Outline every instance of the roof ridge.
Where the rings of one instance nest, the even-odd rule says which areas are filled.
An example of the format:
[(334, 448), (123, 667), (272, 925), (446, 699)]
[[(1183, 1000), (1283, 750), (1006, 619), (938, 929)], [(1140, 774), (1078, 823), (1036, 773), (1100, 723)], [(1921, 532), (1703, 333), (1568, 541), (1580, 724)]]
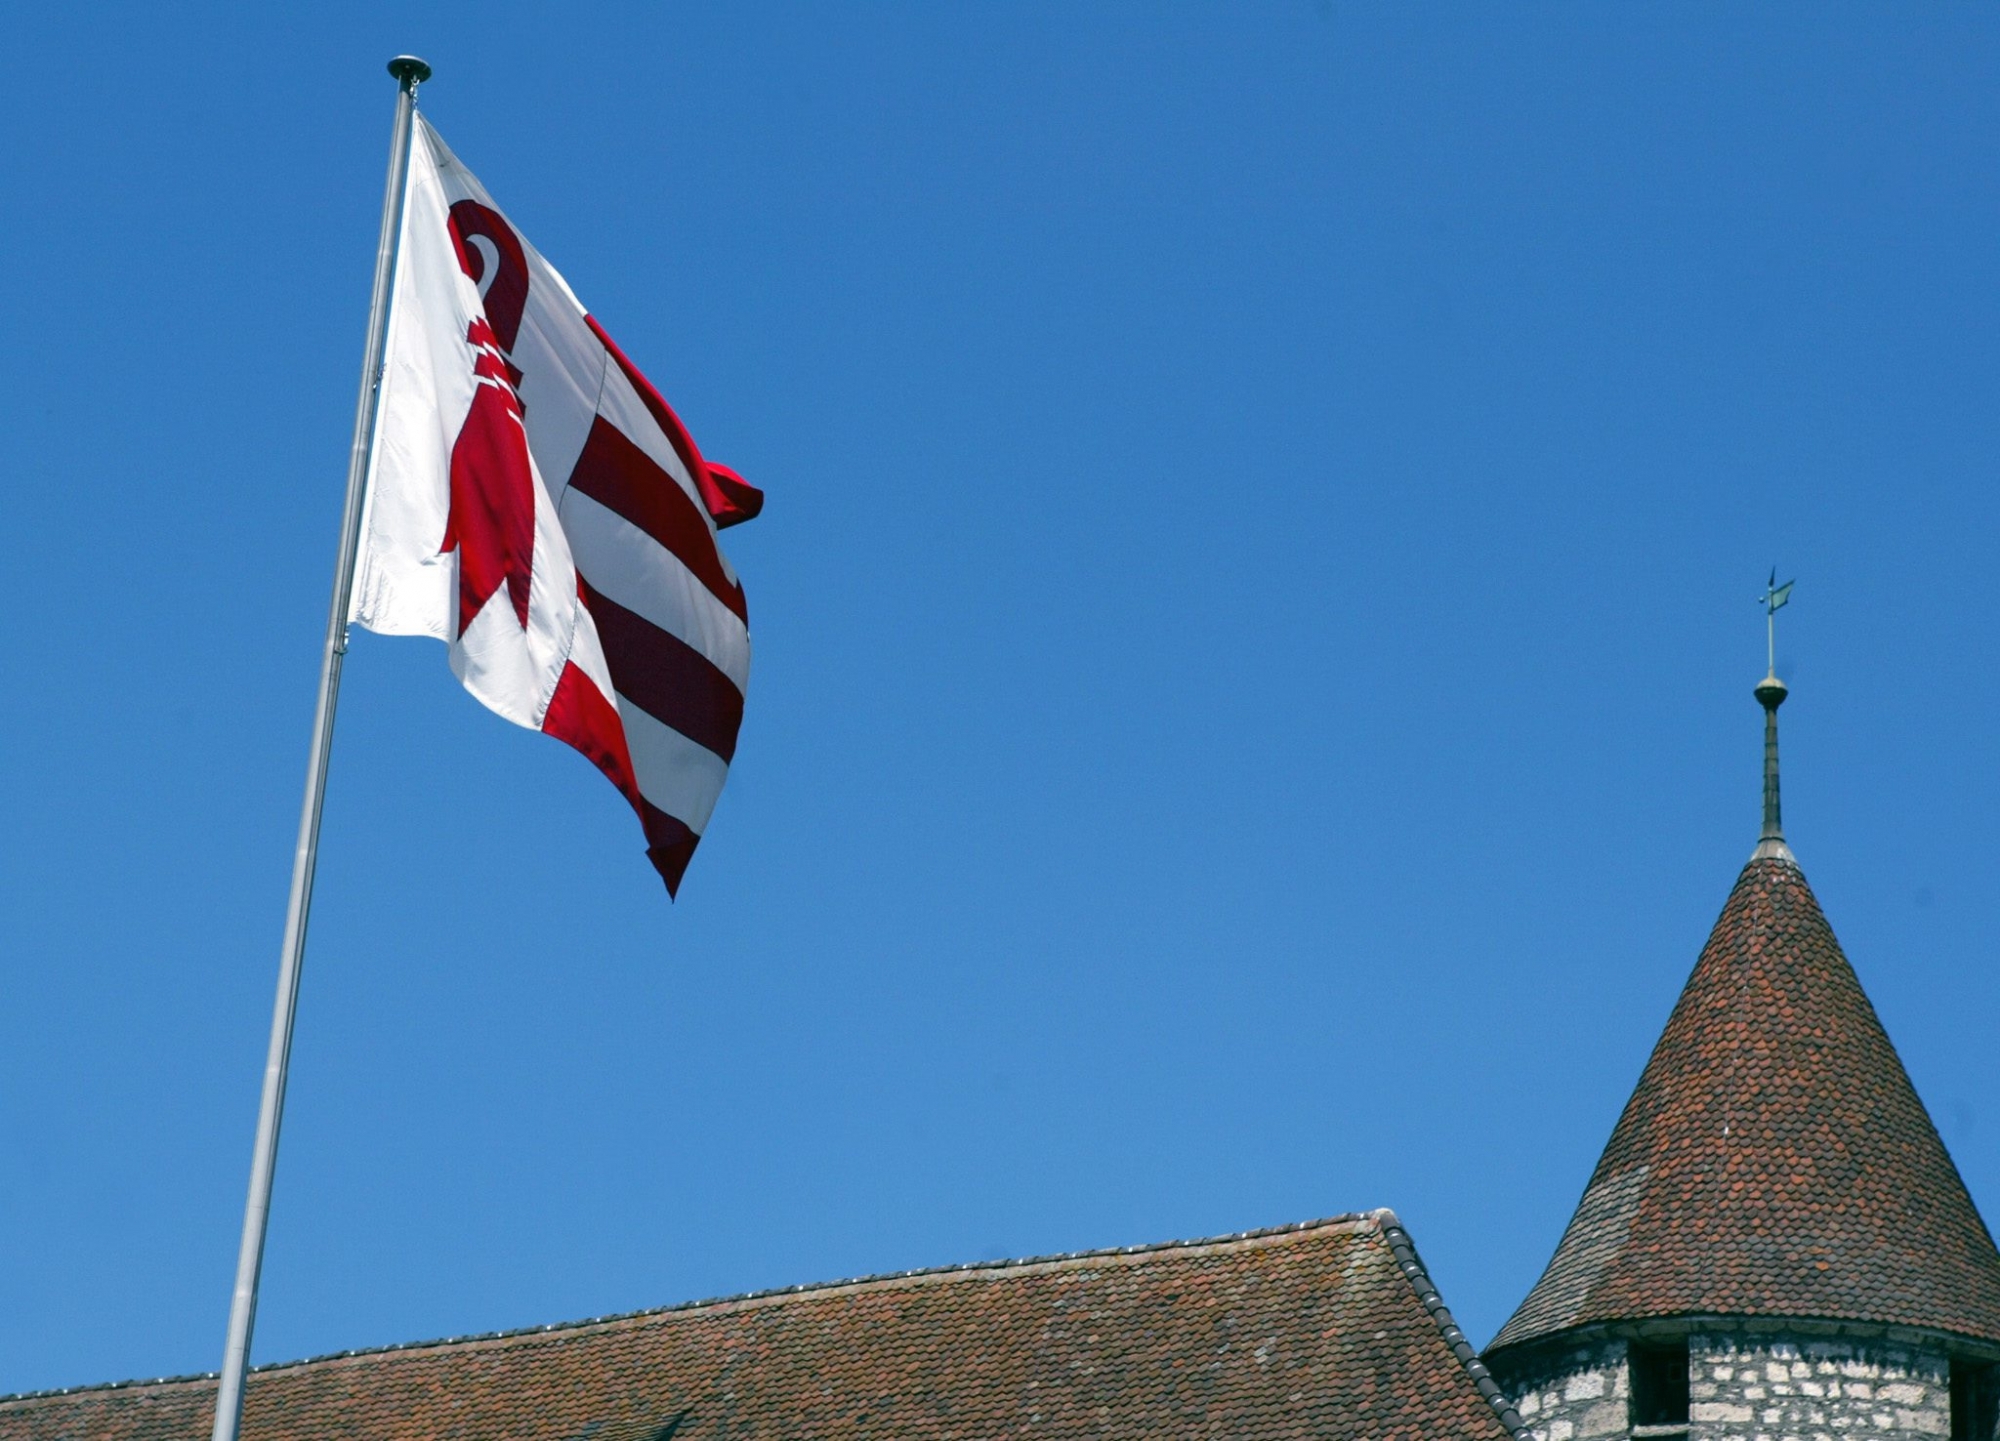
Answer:
[[(1206, 1237), (922, 1267), (722, 1295), (574, 1320), (329, 1352), (301, 1358), (263, 1363), (249, 1368), (252, 1374), (278, 1372), (334, 1361), (567, 1332), (742, 1303), (795, 1297), (867, 1285), (916, 1281), (934, 1277), (1136, 1256), (1157, 1252), (1188, 1251), (1336, 1228), (1371, 1225), (1381, 1229), (1385, 1215), (1393, 1222), (1395, 1213), (1384, 1208)], [(0, 1404), (148, 1387), (213, 1382), (219, 1373), (209, 1371), (0, 1394)]]
[(1392, 1208), (1380, 1208), (1372, 1213), (1400, 1270), (1439, 1329), (1446, 1344), (1495, 1413), (1497, 1419), (1515, 1441), (1534, 1441), (1531, 1433), (1457, 1324), (1424, 1266), (1412, 1240)]

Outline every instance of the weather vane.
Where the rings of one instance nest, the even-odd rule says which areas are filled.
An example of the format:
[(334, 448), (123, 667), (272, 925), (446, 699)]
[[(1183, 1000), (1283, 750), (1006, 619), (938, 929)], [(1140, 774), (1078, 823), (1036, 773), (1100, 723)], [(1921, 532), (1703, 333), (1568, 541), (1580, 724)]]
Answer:
[(1766, 591), (1757, 599), (1767, 610), (1767, 645), (1769, 674), (1775, 677), (1775, 611), (1788, 603), (1795, 580), (1787, 581), (1781, 587), (1776, 581), (1775, 566), (1771, 571)]

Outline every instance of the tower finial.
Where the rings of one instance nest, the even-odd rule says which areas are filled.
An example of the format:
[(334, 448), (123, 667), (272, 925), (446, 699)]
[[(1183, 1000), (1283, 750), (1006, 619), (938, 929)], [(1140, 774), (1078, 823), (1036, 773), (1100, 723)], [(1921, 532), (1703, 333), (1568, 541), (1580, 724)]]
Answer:
[(1754, 694), (1765, 710), (1765, 745), (1762, 831), (1752, 859), (1794, 859), (1784, 839), (1781, 822), (1777, 711), (1788, 695), (1788, 687), (1775, 675), (1775, 611), (1788, 603), (1795, 580), (1777, 585), (1774, 567), (1765, 592), (1759, 599), (1767, 612), (1767, 676), (1755, 687)]

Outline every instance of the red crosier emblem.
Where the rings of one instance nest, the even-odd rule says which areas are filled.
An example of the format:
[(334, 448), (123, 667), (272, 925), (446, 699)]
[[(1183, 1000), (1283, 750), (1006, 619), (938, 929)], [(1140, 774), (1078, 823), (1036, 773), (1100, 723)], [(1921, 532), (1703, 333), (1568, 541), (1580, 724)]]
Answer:
[(522, 243), (502, 216), (490, 208), (470, 199), (456, 202), (450, 209), (449, 226), (460, 267), (479, 287), (485, 312), (501, 350), (511, 353), (516, 342), (529, 288), (529, 274)]
[(472, 402), (452, 451), (450, 469), (450, 508), (440, 553), (459, 552), (458, 633), (461, 637), (487, 602), (504, 584), (519, 624), (526, 630), (532, 581), (535, 487), (518, 387), (521, 373), (508, 356), (521, 322), (530, 281), (522, 245), (502, 217), (485, 206), (466, 199), (451, 207), (450, 230), (460, 267), (480, 287), (484, 314), (473, 319), (467, 332), (476, 384)]

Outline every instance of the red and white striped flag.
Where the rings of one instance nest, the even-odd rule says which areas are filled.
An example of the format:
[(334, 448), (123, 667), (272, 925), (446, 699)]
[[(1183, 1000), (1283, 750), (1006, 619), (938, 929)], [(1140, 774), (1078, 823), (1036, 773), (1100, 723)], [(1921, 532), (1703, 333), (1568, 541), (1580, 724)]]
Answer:
[(678, 418), (425, 120), (417, 118), (351, 618), (377, 633), (434, 635), (448, 644), (451, 668), (482, 703), (507, 718), (565, 741), (592, 759), (638, 811), (652, 862), (674, 893), (720, 794), (735, 748), (750, 660), (743, 589), (717, 542), (717, 529), (756, 515), (763, 496), (728, 469), (705, 461)]

